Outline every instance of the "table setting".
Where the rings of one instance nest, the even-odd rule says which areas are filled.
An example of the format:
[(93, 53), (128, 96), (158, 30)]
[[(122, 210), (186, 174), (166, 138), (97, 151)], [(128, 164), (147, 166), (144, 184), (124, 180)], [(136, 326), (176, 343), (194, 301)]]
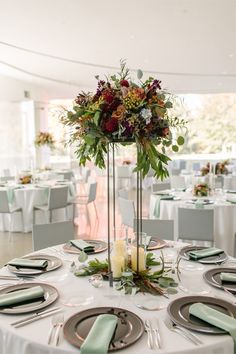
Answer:
[[(101, 277), (98, 283), (95, 273), (95, 282), (91, 281), (92, 276), (76, 276), (76, 271), (87, 262), (78, 262), (79, 253), (72, 253), (65, 248), (65, 244), (39, 251), (15, 260), (11, 260), (0, 272), (0, 344), (12, 353), (17, 353), (16, 347), (23, 354), (28, 354), (33, 349), (43, 353), (76, 353), (80, 347), (81, 353), (103, 353), (122, 350), (126, 353), (146, 351), (150, 353), (157, 350), (161, 353), (188, 353), (192, 350), (196, 353), (217, 353), (217, 349), (221, 348), (223, 353), (234, 353), (232, 337), (224, 334), (232, 329), (214, 326), (208, 322), (208, 315), (203, 311), (212, 309), (218, 312), (213, 314), (216, 322), (221, 313), (234, 319), (236, 315), (236, 309), (233, 303), (236, 283), (236, 272), (233, 266), (234, 259), (229, 258), (222, 250), (213, 248), (194, 248), (179, 242), (168, 243), (163, 241), (162, 247), (151, 251), (157, 260), (164, 255), (166, 261), (180, 257), (180, 281), (173, 275), (178, 283), (177, 292), (166, 296), (145, 293), (129, 294), (116, 290), (116, 285), (110, 288), (108, 281)], [(95, 245), (93, 250), (87, 248), (88, 262), (93, 261), (95, 256), (101, 263), (106, 257), (105, 250), (96, 252)], [(187, 263), (200, 264), (201, 268), (193, 272), (183, 265)], [(89, 243), (85, 240), (77, 243), (83, 254)], [(72, 295), (80, 297), (80, 303), (63, 301), (68, 298)], [(216, 264), (212, 258), (223, 254), (224, 258)], [(191, 250), (196, 259), (189, 260), (186, 256)], [(204, 296), (197, 291), (201, 288), (205, 289)], [(72, 262), (77, 266), (72, 270)], [(14, 304), (15, 298), (20, 302)], [(94, 338), (102, 338), (95, 342)]]

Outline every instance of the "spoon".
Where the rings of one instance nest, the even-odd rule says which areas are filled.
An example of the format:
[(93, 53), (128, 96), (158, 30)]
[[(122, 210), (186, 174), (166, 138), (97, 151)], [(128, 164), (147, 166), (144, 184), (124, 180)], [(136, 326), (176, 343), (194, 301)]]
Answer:
[[(48, 344), (51, 344), (53, 340), (53, 338), (55, 336), (55, 331), (54, 331), (56, 328), (60, 320), (60, 316), (61, 315), (57, 314), (53, 316), (51, 320), (52, 327), (51, 328), (49, 334), (48, 340)], [(54, 334), (54, 335), (53, 337), (53, 332)]]

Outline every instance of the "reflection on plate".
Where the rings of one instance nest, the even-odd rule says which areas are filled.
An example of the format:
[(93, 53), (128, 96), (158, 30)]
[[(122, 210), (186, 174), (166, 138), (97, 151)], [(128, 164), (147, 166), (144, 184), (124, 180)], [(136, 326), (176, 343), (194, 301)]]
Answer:
[(207, 283), (215, 287), (221, 288), (223, 286), (228, 290), (236, 293), (236, 283), (232, 282), (222, 281), (220, 277), (220, 273), (224, 272), (225, 273), (229, 273), (236, 274), (236, 268), (230, 268), (223, 267), (219, 267), (207, 271), (202, 275)]
[(22, 268), (11, 265), (7, 265), (9, 271), (16, 274), (27, 275), (32, 275), (41, 274), (54, 270), (58, 268), (62, 265), (62, 260), (61, 260), (57, 257), (45, 254), (33, 254), (26, 256), (22, 257), (22, 259), (39, 260), (47, 260), (48, 262), (48, 266), (44, 269), (37, 269), (22, 267)]
[[(85, 241), (90, 244), (90, 245), (94, 247), (94, 251), (93, 252), (89, 252), (86, 254), (94, 254), (102, 252), (106, 250), (107, 250), (108, 245), (106, 244), (108, 243), (100, 240), (83, 240)], [(63, 247), (63, 250), (68, 253), (77, 254), (79, 254), (81, 251), (69, 242), (70, 243), (66, 243)]]
[[(221, 252), (223, 253), (216, 255), (203, 258), (200, 259), (196, 261), (191, 259), (192, 262), (197, 262), (205, 264), (212, 264), (221, 263), (225, 261), (228, 257), (226, 253), (225, 252)], [(200, 250), (208, 248), (209, 247), (197, 246), (187, 246), (183, 248), (182, 248), (179, 253), (180, 257), (186, 260), (190, 260), (189, 256), (189, 252), (194, 251)]]
[(19, 290), (28, 289), (37, 286), (41, 286), (44, 290), (44, 298), (37, 299), (32, 302), (22, 303), (17, 305), (13, 305), (10, 307), (4, 308), (0, 308), (0, 313), (13, 314), (20, 314), (38, 310), (42, 309), (53, 303), (58, 297), (59, 295), (57, 289), (52, 286), (48, 284), (42, 283), (38, 283), (34, 282), (32, 283), (26, 283), (8, 286), (3, 289), (0, 290), (0, 295), (6, 294), (12, 292)]
[(118, 323), (112, 340), (109, 347), (109, 352), (116, 351), (127, 347), (131, 345), (137, 341), (141, 337), (144, 332), (144, 326), (142, 320), (135, 314), (127, 310), (119, 308), (111, 307), (99, 307), (86, 310), (75, 314), (67, 320), (64, 326), (64, 335), (67, 340), (73, 345), (80, 348), (80, 347), (84, 341), (97, 317), (102, 314), (115, 314), (118, 318)]
[(169, 315), (171, 319), (174, 323), (189, 329), (205, 333), (214, 334), (224, 334), (225, 331), (197, 318), (197, 317), (189, 314), (189, 308), (192, 304), (197, 303), (202, 303), (213, 308), (214, 309), (221, 312), (234, 318), (236, 317), (236, 307), (232, 304), (224, 300), (215, 298), (213, 297), (201, 296), (188, 296), (176, 299), (170, 303), (167, 310)]

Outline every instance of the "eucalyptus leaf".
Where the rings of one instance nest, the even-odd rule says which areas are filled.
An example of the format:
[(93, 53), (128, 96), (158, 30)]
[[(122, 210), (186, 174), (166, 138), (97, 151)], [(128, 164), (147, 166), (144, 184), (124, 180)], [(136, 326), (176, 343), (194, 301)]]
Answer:
[(167, 288), (167, 290), (166, 290), (168, 294), (172, 294), (170, 295), (175, 294), (179, 293), (178, 292), (175, 288)]
[(139, 80), (143, 77), (143, 73), (142, 70), (138, 69), (137, 72), (137, 77)]
[(176, 145), (172, 145), (172, 149), (174, 152), (178, 152), (179, 151), (179, 147)]
[(177, 138), (177, 141), (178, 145), (183, 145), (185, 141), (184, 137), (180, 136)]

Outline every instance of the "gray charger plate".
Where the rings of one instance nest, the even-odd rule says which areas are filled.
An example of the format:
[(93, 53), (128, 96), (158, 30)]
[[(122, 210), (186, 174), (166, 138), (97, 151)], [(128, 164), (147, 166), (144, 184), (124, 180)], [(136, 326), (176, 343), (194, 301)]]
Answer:
[(232, 292), (235, 292), (236, 294), (236, 281), (235, 283), (233, 282), (222, 281), (220, 277), (220, 273), (222, 272), (235, 274), (236, 276), (236, 268), (233, 268), (219, 267), (206, 271), (203, 275), (203, 277), (207, 283), (215, 287), (220, 288), (223, 286), (226, 289)]
[(228, 257), (226, 253), (224, 252), (220, 254), (208, 257), (202, 258), (196, 261), (191, 259), (189, 259), (189, 257), (188, 253), (191, 251), (193, 251), (205, 249), (210, 247), (196, 246), (186, 246), (181, 249), (179, 255), (182, 259), (200, 263), (205, 264), (212, 264), (221, 263), (225, 261)]
[[(83, 240), (85, 241), (90, 244), (90, 245), (94, 247), (94, 252), (89, 252), (86, 254), (94, 254), (102, 252), (106, 250), (107, 250), (108, 246), (107, 242), (99, 240)], [(69, 253), (76, 254), (80, 254), (81, 251), (69, 242), (64, 245), (63, 246), (63, 251)]]
[(11, 314), (21, 314), (33, 311), (37, 311), (42, 309), (48, 306), (54, 302), (55, 302), (59, 295), (57, 289), (49, 284), (33, 282), (34, 283), (26, 283), (8, 286), (3, 289), (0, 290), (0, 295), (6, 294), (14, 291), (26, 289), (37, 286), (41, 286), (44, 290), (44, 298), (42, 298), (32, 301), (34, 302), (29, 302), (21, 303), (4, 308), (0, 307), (0, 313)]
[(179, 298), (175, 300), (170, 303), (167, 309), (169, 315), (172, 321), (176, 324), (191, 330), (209, 334), (225, 334), (226, 332), (219, 328), (209, 324), (194, 316), (189, 314), (189, 308), (192, 304), (197, 303), (202, 303), (233, 318), (236, 318), (236, 307), (232, 304), (224, 300), (215, 298), (213, 297), (201, 296), (188, 296)]
[(57, 257), (45, 254), (33, 254), (35, 255), (30, 255), (22, 257), (22, 259), (39, 260), (47, 260), (48, 262), (48, 266), (44, 269), (39, 269), (22, 267), (18, 267), (11, 265), (7, 265), (8, 270), (13, 273), (21, 275), (38, 275), (54, 270), (58, 268), (62, 265), (62, 260)]
[(63, 329), (65, 338), (73, 345), (79, 348), (82, 344), (86, 338), (93, 324), (98, 316), (102, 314), (115, 314), (118, 318), (118, 323), (112, 340), (110, 344), (108, 352), (111, 352), (126, 348), (134, 343), (142, 336), (144, 332), (144, 328), (143, 321), (135, 314), (125, 309), (118, 308), (114, 307), (99, 307), (97, 308), (93, 308), (79, 312), (70, 317), (66, 322)]

